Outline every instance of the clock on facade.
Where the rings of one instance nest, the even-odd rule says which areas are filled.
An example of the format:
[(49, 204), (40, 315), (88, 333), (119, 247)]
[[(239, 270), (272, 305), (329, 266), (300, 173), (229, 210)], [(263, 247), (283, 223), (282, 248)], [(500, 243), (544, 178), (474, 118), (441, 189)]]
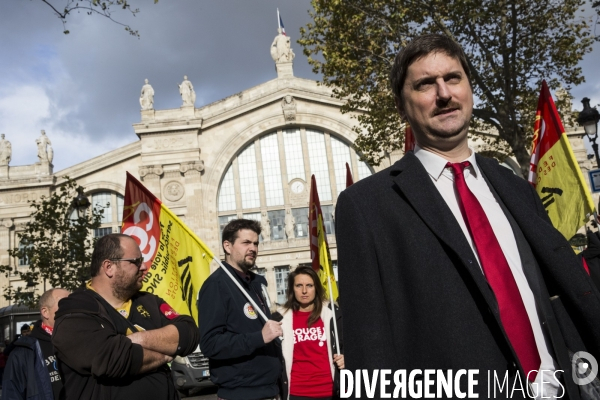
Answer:
[(304, 183), (300, 181), (296, 181), (291, 184), (291, 191), (296, 194), (302, 193), (304, 190)]

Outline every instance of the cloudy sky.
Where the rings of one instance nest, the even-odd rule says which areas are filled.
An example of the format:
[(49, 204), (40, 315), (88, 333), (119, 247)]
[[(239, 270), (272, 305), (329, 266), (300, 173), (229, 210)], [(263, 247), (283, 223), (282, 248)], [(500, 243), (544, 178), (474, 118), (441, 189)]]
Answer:
[[(142, 10), (135, 18), (121, 11), (114, 13), (115, 19), (128, 23), (140, 32), (141, 39), (130, 36), (119, 26), (100, 16), (88, 16), (83, 12), (71, 15), (67, 24), (70, 34), (64, 36), (62, 23), (41, 0), (1, 0), (0, 6), (0, 130), (12, 144), (13, 154), (11, 165), (31, 164), (37, 161), (35, 140), (44, 128), (53, 145), (55, 172), (137, 140), (131, 125), (140, 121), (139, 93), (146, 77), (156, 92), (154, 107), (158, 109), (178, 108), (182, 103), (177, 86), (186, 74), (193, 84), (197, 95), (196, 107), (200, 107), (277, 77), (269, 49), (277, 29), (276, 8), (280, 10), (288, 34), (292, 39), (295, 52), (294, 75), (317, 80), (297, 43), (299, 28), (309, 22), (310, 0), (162, 0), (158, 2), (136, 0), (130, 1)], [(575, 108), (581, 109), (581, 99), (588, 95), (594, 105), (600, 103), (600, 47), (598, 43), (581, 64), (588, 83), (572, 89)]]

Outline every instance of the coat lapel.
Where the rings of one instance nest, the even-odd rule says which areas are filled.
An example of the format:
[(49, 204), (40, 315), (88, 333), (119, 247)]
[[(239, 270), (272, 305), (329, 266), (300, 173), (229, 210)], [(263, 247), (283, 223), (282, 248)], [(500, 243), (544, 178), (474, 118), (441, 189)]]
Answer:
[(429, 175), (419, 160), (412, 153), (408, 153), (393, 166), (390, 172), (401, 196), (403, 196), (436, 237), (443, 242), (456, 253), (471, 276), (492, 310), (498, 310), (495, 298), (484, 276), (472, 250), (452, 212), (431, 180)]

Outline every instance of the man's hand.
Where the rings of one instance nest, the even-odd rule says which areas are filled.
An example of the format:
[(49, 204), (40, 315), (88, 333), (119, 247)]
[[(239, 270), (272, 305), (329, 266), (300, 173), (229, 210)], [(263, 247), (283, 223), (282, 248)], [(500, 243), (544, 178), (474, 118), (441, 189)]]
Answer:
[(160, 353), (151, 350), (143, 349), (143, 363), (139, 373), (143, 373), (154, 370), (167, 363), (172, 361), (173, 357)]
[(262, 334), (263, 340), (265, 344), (269, 343), (279, 336), (282, 336), (283, 332), (281, 326), (282, 322), (277, 322), (269, 319), (263, 327)]
[(333, 355), (333, 360), (336, 365), (338, 369), (345, 369), (344, 356), (341, 354), (337, 354)]
[(127, 336), (133, 343), (139, 344), (146, 350), (150, 350), (167, 355), (174, 356), (177, 350), (179, 339), (179, 334), (177, 328), (172, 325), (168, 325), (161, 328), (133, 333)]

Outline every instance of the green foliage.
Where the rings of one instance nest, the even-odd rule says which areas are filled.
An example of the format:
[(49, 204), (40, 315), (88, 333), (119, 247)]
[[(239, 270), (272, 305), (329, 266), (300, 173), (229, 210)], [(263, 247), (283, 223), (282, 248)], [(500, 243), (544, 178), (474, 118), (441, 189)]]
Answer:
[(445, 33), (462, 45), (469, 58), (474, 94), (476, 99), (472, 132), (497, 130), (499, 136), (491, 148), (503, 150), (501, 156), (515, 155), (523, 170), (527, 171), (534, 118), (542, 79), (546, 79), (551, 89), (556, 89), (561, 82), (567, 89), (584, 81), (578, 62), (590, 51), (594, 40), (591, 36), (589, 20), (575, 16), (585, 0), (343, 0), (312, 0), (313, 11), (309, 12), (314, 21), (301, 29), (301, 44), (315, 73), (322, 73), (324, 84), (333, 89), (335, 97), (346, 100), (342, 112), (359, 111), (356, 146), (368, 162), (378, 165), (386, 153), (402, 147), (404, 134), (394, 104), (389, 82), (389, 74), (396, 52), (414, 37), (429, 32)]
[[(23, 231), (17, 234), (20, 246), (8, 250), (9, 256), (19, 259), (27, 259), (29, 265), (26, 271), (6, 265), (0, 267), (0, 272), (4, 272), (7, 277), (13, 272), (26, 282), (27, 287), (32, 288), (42, 281), (46, 282), (49, 287), (58, 287), (73, 290), (80, 286), (83, 281), (89, 278), (91, 256), (96, 239), (92, 236), (92, 230), (99, 227), (104, 209), (97, 207), (78, 214), (72, 207), (73, 201), (77, 196), (77, 183), (65, 176), (67, 180), (52, 195), (30, 202), (33, 211), (30, 220)], [(25, 289), (21, 288), (14, 289), (9, 285), (4, 291), (4, 297), (8, 300), (33, 307), (38, 299)]]
[[(134, 16), (139, 12), (139, 9), (132, 9), (128, 0), (71, 0), (61, 1), (59, 5), (54, 6), (55, 0), (34, 0), (41, 1), (52, 9), (55, 15), (60, 19), (63, 24), (63, 34), (69, 34), (70, 32), (66, 27), (67, 19), (72, 13), (82, 11), (90, 15), (99, 15), (107, 18), (113, 22), (123, 26), (126, 31), (131, 35), (139, 38), (139, 32), (133, 29), (128, 25), (121, 23), (114, 19), (112, 15), (114, 11), (120, 9), (128, 11)], [(159, 0), (154, 0), (155, 5)]]

